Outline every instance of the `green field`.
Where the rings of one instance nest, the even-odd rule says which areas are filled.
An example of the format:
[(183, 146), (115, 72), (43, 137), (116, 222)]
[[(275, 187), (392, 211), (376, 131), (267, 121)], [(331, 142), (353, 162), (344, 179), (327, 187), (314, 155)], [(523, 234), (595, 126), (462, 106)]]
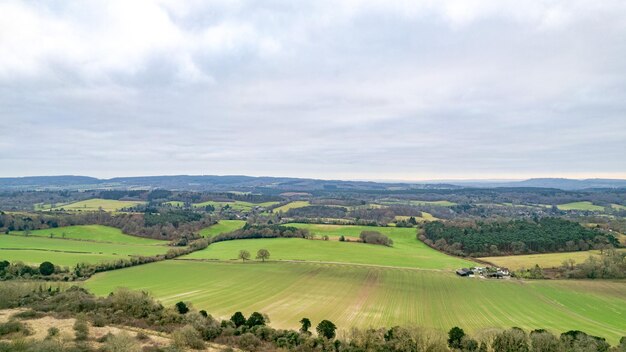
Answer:
[(445, 200), (433, 201), (411, 200), (390, 200), (382, 202), (384, 204), (395, 205), (393, 204), (401, 205), (424, 206), (439, 206), (448, 207), (453, 206), (458, 204), (456, 203)]
[(479, 259), (490, 262), (498, 266), (505, 267), (513, 270), (517, 270), (523, 268), (529, 268), (533, 267), (537, 264), (543, 268), (547, 268), (560, 267), (565, 260), (572, 259), (577, 263), (581, 263), (588, 259), (591, 256), (599, 256), (600, 252), (596, 250), (589, 251), (582, 251), (574, 252), (556, 253), (540, 254), (518, 255), (507, 256), (485, 257)]
[(200, 203), (194, 203), (193, 206), (199, 208), (206, 207), (207, 205), (211, 205), (217, 209), (221, 209), (227, 205), (231, 208), (238, 211), (251, 211), (253, 208), (258, 207), (266, 208), (279, 203), (274, 201), (270, 202), (256, 203), (247, 202), (243, 201), (221, 202), (215, 201), (208, 201)]
[[(191, 259), (224, 260), (236, 259), (239, 250), (245, 249), (254, 255), (258, 249), (264, 248), (270, 251), (272, 260), (287, 260), (349, 263), (431, 269), (442, 269), (449, 270), (466, 266), (470, 266), (474, 263), (457, 257), (446, 255), (427, 246), (422, 242), (416, 239), (416, 228), (378, 227), (291, 223), (286, 225), (307, 229), (318, 236), (327, 235), (334, 240), (325, 241), (320, 239), (308, 240), (297, 238), (254, 239), (216, 242), (204, 250), (195, 252), (183, 258)], [(358, 238), (362, 231), (378, 231), (390, 237), (395, 244), (391, 247), (353, 242), (342, 242), (335, 240), (342, 235), (348, 238)]]
[(579, 202), (575, 202), (557, 205), (558, 209), (567, 211), (568, 210), (594, 211), (603, 211), (605, 207), (595, 205), (588, 201), (581, 201)]
[(100, 199), (96, 198), (62, 205), (55, 204), (55, 207), (46, 206), (45, 204), (39, 204), (35, 206), (35, 210), (60, 210), (62, 209), (68, 211), (97, 211), (101, 209), (105, 211), (112, 212), (125, 208), (132, 207), (140, 204), (144, 204), (146, 202), (136, 201), (124, 201), (105, 199)]
[(626, 210), (626, 206), (618, 204), (612, 204), (611, 207), (617, 210)]
[(39, 264), (44, 261), (50, 261), (61, 266), (72, 266), (80, 262), (95, 263), (127, 258), (134, 255), (150, 256), (165, 253), (169, 247), (150, 244), (130, 244), (84, 241), (67, 239), (17, 235), (0, 235), (0, 260), (17, 261), (22, 261), (29, 264)]
[[(123, 234), (120, 229), (101, 225), (79, 225), (77, 226), (71, 226), (30, 231), (29, 236), (60, 238), (94, 241), (101, 242), (107, 242), (127, 244), (142, 244), (146, 245), (155, 244), (167, 244), (167, 241), (162, 241)], [(12, 232), (12, 234), (22, 234), (22, 232)]]
[(204, 237), (212, 237), (224, 233), (231, 232), (238, 229), (242, 228), (246, 222), (242, 220), (221, 220), (216, 224), (211, 226), (203, 229), (198, 233)]
[(314, 323), (328, 318), (344, 330), (352, 326), (373, 327), (400, 325), (416, 325), (435, 328), (446, 331), (457, 324), (470, 332), (492, 327), (546, 328), (558, 333), (573, 329), (608, 338), (611, 343), (616, 343), (626, 330), (626, 283), (605, 281), (547, 281), (486, 280), (461, 278), (447, 272), (338, 264), (288, 263), (247, 263), (201, 262), (185, 260), (173, 260), (98, 274), (87, 281), (86, 286), (98, 294), (105, 295), (120, 286), (151, 292), (169, 306), (181, 300), (192, 302), (197, 309), (205, 309), (214, 315), (225, 319), (238, 309), (248, 314), (255, 310), (269, 314), (272, 326), (279, 328), (298, 328), (301, 317), (310, 317)]
[(282, 212), (286, 212), (291, 209), (301, 208), (304, 207), (309, 206), (311, 205), (309, 201), (295, 201), (291, 202), (281, 206), (274, 209), (273, 210), (274, 213)]

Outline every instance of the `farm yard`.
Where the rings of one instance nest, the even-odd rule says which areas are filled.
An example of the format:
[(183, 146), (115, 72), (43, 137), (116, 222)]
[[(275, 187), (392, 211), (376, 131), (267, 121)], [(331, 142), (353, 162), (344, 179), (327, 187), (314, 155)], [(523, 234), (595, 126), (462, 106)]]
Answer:
[[(614, 344), (626, 329), (626, 320), (622, 319), (626, 312), (626, 284), (622, 282), (598, 281), (573, 282), (563, 281), (471, 280), (457, 277), (450, 272), (339, 264), (293, 263), (246, 263), (202, 262), (187, 260), (174, 260), (98, 274), (87, 281), (86, 287), (101, 295), (106, 295), (118, 286), (149, 291), (166, 304), (172, 304), (181, 300), (192, 302), (197, 309), (205, 309), (218, 317), (229, 317), (234, 311), (241, 310), (246, 314), (256, 310), (268, 314), (275, 328), (298, 328), (298, 321), (305, 315), (315, 321), (330, 319), (345, 331), (351, 326), (370, 327), (401, 325), (415, 325), (446, 330), (459, 324), (472, 333), (486, 328), (518, 326), (527, 329), (544, 328), (559, 332), (575, 328), (606, 338)], [(469, 297), (481, 297), (475, 301)]]

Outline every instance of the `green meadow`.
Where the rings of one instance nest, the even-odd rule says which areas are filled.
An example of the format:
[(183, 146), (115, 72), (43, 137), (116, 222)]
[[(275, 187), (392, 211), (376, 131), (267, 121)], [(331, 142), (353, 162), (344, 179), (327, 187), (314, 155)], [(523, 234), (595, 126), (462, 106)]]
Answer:
[(575, 202), (557, 205), (558, 209), (567, 211), (568, 210), (594, 211), (603, 211), (604, 207), (592, 204), (591, 202), (587, 201), (582, 201), (578, 202)]
[(68, 211), (96, 211), (103, 210), (109, 212), (113, 212), (130, 207), (145, 203), (140, 201), (125, 201), (96, 198), (62, 205), (56, 204), (52, 208), (50, 205), (46, 206), (45, 204), (39, 204), (35, 206), (35, 210), (60, 210), (62, 209)]
[[(59, 236), (51, 238), (42, 233), (38, 235), (27, 235), (20, 234), (0, 235), (0, 260), (19, 261), (35, 265), (45, 261), (50, 261), (57, 265), (72, 266), (80, 262), (91, 263), (97, 263), (127, 258), (131, 256), (150, 256), (165, 253), (168, 249), (167, 242), (149, 240), (143, 244), (139, 244), (137, 240), (144, 241), (144, 239), (123, 235), (129, 238), (127, 243), (116, 243), (112, 240), (119, 240), (119, 234), (112, 234), (111, 240), (103, 237), (107, 241), (99, 242), (91, 240), (64, 238), (60, 237), (64, 228), (58, 228)], [(83, 232), (74, 228), (67, 231), (67, 233), (74, 233), (75, 237), (82, 236)], [(160, 242), (164, 245), (156, 245)]]
[(243, 227), (246, 222), (242, 220), (220, 220), (218, 223), (203, 229), (198, 233), (204, 237), (212, 237), (218, 235), (222, 233), (226, 233), (234, 231)]
[(275, 213), (282, 212), (286, 212), (291, 209), (301, 208), (304, 207), (309, 206), (311, 205), (309, 201), (294, 201), (273, 209), (274, 214)]
[[(76, 226), (71, 226), (38, 230), (31, 231), (28, 236), (68, 239), (84, 240), (102, 242), (107, 242), (127, 244), (142, 244), (146, 245), (155, 244), (167, 244), (167, 241), (156, 240), (123, 234), (120, 229), (101, 225), (78, 225)], [(11, 232), (14, 234), (22, 235), (22, 232)]]
[(626, 283), (606, 281), (538, 281), (492, 280), (461, 278), (449, 272), (341, 264), (259, 262), (247, 263), (204, 262), (185, 260), (173, 260), (97, 274), (84, 284), (99, 295), (106, 295), (119, 286), (148, 291), (169, 306), (181, 300), (191, 302), (198, 309), (205, 309), (215, 316), (226, 318), (239, 309), (247, 315), (256, 310), (270, 315), (272, 326), (279, 328), (297, 328), (301, 317), (309, 317), (315, 322), (328, 318), (345, 330), (352, 326), (371, 327), (402, 325), (415, 325), (447, 330), (458, 324), (471, 333), (491, 327), (507, 328), (516, 326), (527, 329), (544, 328), (558, 333), (574, 329), (605, 337), (612, 343), (616, 343), (626, 330)]

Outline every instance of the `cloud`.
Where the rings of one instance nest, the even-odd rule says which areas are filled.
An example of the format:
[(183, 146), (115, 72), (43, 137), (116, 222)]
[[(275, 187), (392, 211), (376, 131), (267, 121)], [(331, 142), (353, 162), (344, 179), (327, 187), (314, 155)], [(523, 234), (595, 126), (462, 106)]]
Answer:
[(626, 161), (621, 154), (626, 148), (626, 78), (625, 5), (622, 1), (538, 1), (522, 5), (515, 1), (310, 1), (294, 2), (212, 1), (109, 1), (83, 2), (0, 2), (0, 160), (4, 176), (35, 174), (83, 174), (99, 176), (194, 173), (400, 179), (575, 175), (626, 176)]

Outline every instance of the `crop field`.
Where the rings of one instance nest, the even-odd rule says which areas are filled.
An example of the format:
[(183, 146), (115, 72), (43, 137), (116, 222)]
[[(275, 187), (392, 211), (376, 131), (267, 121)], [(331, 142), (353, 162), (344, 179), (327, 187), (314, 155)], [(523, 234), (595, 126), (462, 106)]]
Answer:
[(210, 205), (217, 209), (221, 209), (227, 205), (235, 210), (242, 211), (249, 211), (258, 206), (264, 208), (280, 203), (274, 201), (270, 202), (254, 203), (242, 201), (225, 202), (209, 201), (204, 202), (192, 204), (195, 207), (201, 208)]
[(617, 210), (626, 210), (626, 206), (618, 204), (612, 204), (611, 207)]
[[(442, 269), (449, 270), (466, 266), (470, 266), (474, 263), (457, 257), (446, 255), (427, 246), (422, 242), (416, 239), (416, 228), (379, 227), (332, 225), (291, 223), (286, 225), (307, 229), (318, 236), (327, 235), (334, 240), (325, 241), (320, 239), (310, 240), (295, 238), (254, 239), (227, 241), (215, 243), (204, 250), (195, 252), (184, 257), (189, 259), (226, 260), (236, 259), (239, 250), (247, 250), (254, 255), (258, 249), (264, 248), (270, 251), (272, 260), (284, 260), (351, 263), (430, 269)], [(362, 231), (378, 231), (386, 235), (395, 242), (392, 247), (354, 242), (341, 242), (336, 239), (342, 235), (348, 238), (358, 238)]]
[(203, 229), (198, 233), (204, 237), (212, 237), (224, 233), (231, 232), (238, 229), (242, 228), (246, 222), (242, 220), (221, 220), (216, 224), (211, 226)]
[(523, 255), (502, 256), (490, 257), (484, 257), (479, 259), (490, 262), (498, 266), (506, 267), (513, 270), (517, 270), (523, 268), (529, 268), (534, 267), (537, 263), (540, 267), (545, 268), (560, 267), (563, 262), (568, 259), (572, 259), (577, 263), (581, 263), (588, 259), (591, 256), (600, 256), (600, 252), (597, 250), (592, 250), (590, 251), (567, 252), (561, 253), (535, 254)]
[(37, 205), (35, 210), (60, 210), (62, 209), (68, 211), (97, 211), (101, 209), (105, 211), (112, 212), (120, 210), (124, 208), (131, 207), (145, 203), (140, 201), (125, 201), (105, 199), (96, 199), (98, 198), (60, 205), (56, 204), (56, 206), (52, 208), (41, 205)]
[(595, 205), (588, 201), (582, 201), (580, 202), (575, 202), (557, 205), (558, 209), (561, 210), (571, 210), (592, 211), (603, 211), (605, 207)]
[(453, 206), (458, 204), (456, 203), (445, 200), (435, 201), (409, 200), (390, 200), (382, 202), (383, 204), (394, 205), (394, 204), (401, 205), (424, 206), (439, 206), (448, 207)]
[[(422, 212), (422, 216), (417, 216), (413, 218), (415, 218), (417, 222), (430, 221), (432, 221), (439, 220), (431, 214), (426, 212)], [(410, 216), (395, 216), (395, 219), (398, 220), (409, 220), (410, 218)]]
[(519, 326), (526, 329), (545, 328), (559, 333), (573, 328), (606, 338), (612, 343), (616, 343), (626, 330), (626, 283), (606, 281), (536, 281), (492, 280), (461, 278), (447, 272), (339, 264), (258, 262), (248, 263), (201, 262), (186, 260), (173, 260), (98, 274), (87, 281), (85, 285), (98, 294), (105, 295), (119, 286), (148, 291), (169, 306), (181, 300), (192, 302), (197, 309), (205, 309), (211, 314), (224, 318), (239, 310), (247, 314), (257, 310), (270, 316), (272, 326), (279, 328), (297, 328), (301, 317), (310, 317), (315, 324), (322, 319), (329, 319), (345, 330), (352, 326), (375, 327), (412, 324), (440, 329), (446, 331), (456, 324), (471, 332), (486, 328)]
[(293, 209), (305, 207), (310, 205), (310, 201), (294, 201), (273, 209), (273, 212), (277, 213), (280, 212), (287, 212), (288, 210)]
[[(156, 245), (149, 242), (145, 244), (96, 242), (83, 240), (42, 237), (38, 236), (10, 235), (0, 235), (0, 260), (17, 261), (22, 261), (29, 264), (37, 265), (44, 261), (50, 261), (61, 266), (72, 266), (80, 262), (91, 263), (103, 262), (126, 258), (130, 256), (139, 255), (147, 256), (165, 253), (169, 247), (162, 245)], [(63, 232), (59, 228), (59, 233)]]
[[(127, 235), (117, 228), (100, 225), (78, 225), (76, 226), (71, 226), (38, 230), (31, 231), (28, 236), (68, 239), (84, 240), (102, 242), (107, 242), (127, 244), (142, 244), (146, 245), (157, 244), (167, 244), (167, 241), (163, 241)], [(22, 235), (22, 232), (12, 232), (12, 234)]]

